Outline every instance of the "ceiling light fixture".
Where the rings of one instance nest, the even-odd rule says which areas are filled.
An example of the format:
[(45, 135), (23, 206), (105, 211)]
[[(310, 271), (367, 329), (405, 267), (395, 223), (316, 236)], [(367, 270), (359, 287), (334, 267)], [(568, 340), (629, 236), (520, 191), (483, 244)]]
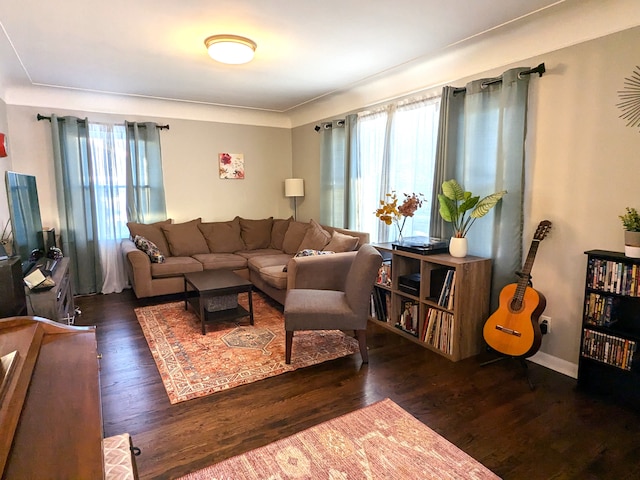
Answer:
[(210, 56), (215, 60), (222, 63), (231, 64), (242, 64), (247, 63), (253, 59), (257, 44), (248, 38), (234, 35), (224, 34), (222, 35), (216, 35), (208, 37), (204, 42)]

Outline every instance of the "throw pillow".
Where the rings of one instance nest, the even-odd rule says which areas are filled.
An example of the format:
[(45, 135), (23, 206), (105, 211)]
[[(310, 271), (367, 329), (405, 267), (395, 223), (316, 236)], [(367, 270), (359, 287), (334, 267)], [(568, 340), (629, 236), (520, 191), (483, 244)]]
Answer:
[(326, 250), (330, 250), (336, 252), (347, 252), (355, 250), (357, 247), (359, 242), (359, 238), (334, 231), (332, 234), (331, 240), (329, 242), (324, 248)]
[(247, 250), (252, 250), (264, 248), (268, 248), (271, 241), (271, 233), (273, 222), (273, 217), (265, 219), (256, 220), (240, 218), (241, 236)]
[(290, 254), (294, 254), (299, 251), (299, 247), (305, 235), (306, 231), (311, 225), (307, 223), (295, 221), (291, 221), (285, 234), (283, 242), (283, 252)]
[(138, 235), (147, 239), (156, 245), (157, 247), (164, 256), (169, 256), (170, 252), (169, 247), (164, 234), (160, 226), (171, 224), (171, 219), (167, 219), (167, 220), (150, 224), (144, 224), (133, 222), (128, 222), (127, 226), (130, 232), (131, 238), (134, 239)]
[(203, 253), (209, 253), (209, 249), (207, 243), (198, 226), (201, 222), (200, 218), (191, 221), (179, 224), (163, 225), (161, 227), (166, 237), (172, 256), (190, 256)]
[(235, 217), (232, 221), (200, 223), (198, 227), (204, 236), (211, 253), (231, 253), (245, 249), (245, 245), (241, 237), (240, 217)]
[(283, 250), (284, 238), (290, 223), (294, 217), (291, 217), (287, 219), (274, 219), (271, 233), (271, 237), (270, 248), (278, 249), (279, 250)]
[(165, 263), (165, 257), (154, 243), (142, 236), (136, 235), (134, 238), (134, 243), (137, 248), (142, 251), (146, 253), (149, 257), (152, 263)]
[(322, 228), (313, 218), (310, 222), (310, 226), (305, 233), (302, 241), (299, 246), (299, 250), (304, 250), (308, 249), (315, 250), (322, 250), (329, 242), (331, 238), (331, 234)]
[[(336, 253), (332, 251), (309, 249), (305, 249), (296, 253), (293, 258), (300, 257), (316, 256), (323, 255), (331, 254)], [(286, 264), (283, 269), (283, 272), (287, 272), (288, 268)]]

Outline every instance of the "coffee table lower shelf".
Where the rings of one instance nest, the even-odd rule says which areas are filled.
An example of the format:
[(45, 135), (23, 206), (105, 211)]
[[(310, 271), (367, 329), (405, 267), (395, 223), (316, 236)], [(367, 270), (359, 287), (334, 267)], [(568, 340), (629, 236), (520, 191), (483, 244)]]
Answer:
[[(236, 307), (229, 309), (214, 311), (209, 311), (204, 308), (205, 321), (219, 321), (217, 322), (229, 321), (240, 318), (247, 317), (251, 317), (251, 313), (247, 309), (240, 305)], [(191, 305), (198, 316), (200, 315), (200, 298), (195, 295), (188, 297), (187, 301)]]
[[(202, 334), (206, 336), (206, 323), (212, 321), (223, 322), (249, 316), (250, 325), (254, 325), (252, 294), (253, 287), (251, 283), (231, 271), (203, 271), (184, 274), (184, 293), (185, 311), (190, 303), (201, 323)], [(240, 293), (247, 293), (248, 297), (249, 311), (235, 301), (235, 307), (212, 311), (208, 311), (205, 307), (209, 301), (219, 297), (236, 296)]]

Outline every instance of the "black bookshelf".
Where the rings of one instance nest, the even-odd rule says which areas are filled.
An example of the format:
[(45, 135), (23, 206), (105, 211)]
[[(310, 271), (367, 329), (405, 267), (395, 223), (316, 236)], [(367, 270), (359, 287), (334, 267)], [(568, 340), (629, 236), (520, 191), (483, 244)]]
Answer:
[(640, 410), (640, 259), (627, 257), (623, 253), (601, 250), (591, 250), (584, 253), (587, 257), (578, 377), (578, 386), (583, 389), (612, 398)]

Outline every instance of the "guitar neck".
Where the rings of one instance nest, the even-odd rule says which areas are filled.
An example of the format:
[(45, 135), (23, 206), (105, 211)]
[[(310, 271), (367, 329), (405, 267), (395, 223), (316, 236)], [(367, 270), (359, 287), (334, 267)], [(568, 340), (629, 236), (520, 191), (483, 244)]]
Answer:
[(525, 263), (523, 267), (521, 276), (518, 282), (515, 294), (512, 301), (513, 308), (519, 309), (522, 303), (522, 299), (524, 298), (524, 294), (529, 282), (530, 275), (540, 241), (538, 240), (533, 240), (530, 247)]

